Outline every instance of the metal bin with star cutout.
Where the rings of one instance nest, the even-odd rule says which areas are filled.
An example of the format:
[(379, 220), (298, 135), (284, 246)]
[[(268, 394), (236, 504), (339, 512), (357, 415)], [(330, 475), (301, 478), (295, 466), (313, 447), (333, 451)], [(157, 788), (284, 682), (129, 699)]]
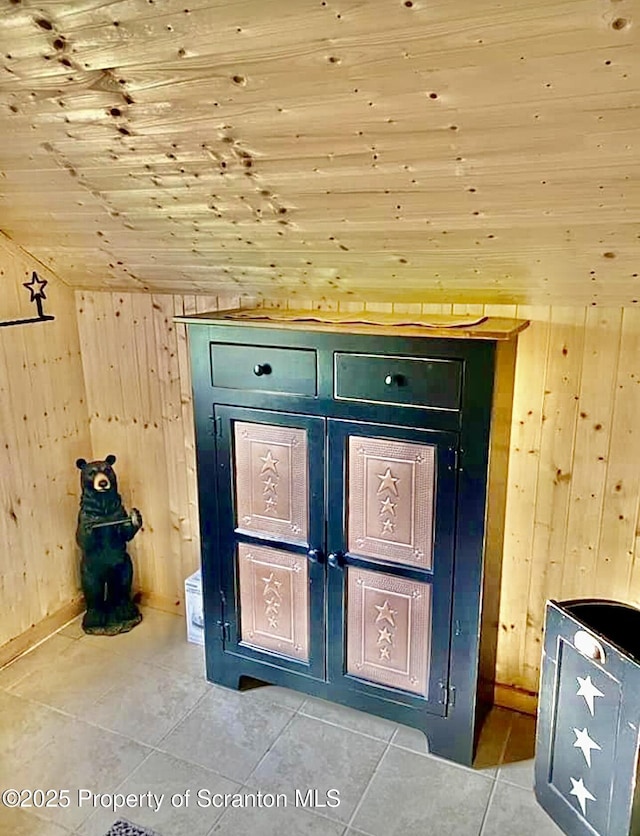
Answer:
[(623, 836), (640, 834), (640, 789), (637, 785), (639, 757), (640, 701), (640, 610), (625, 604), (605, 600), (588, 599), (547, 603), (541, 685), (539, 698), (535, 769), (535, 793), (538, 801), (568, 836)]

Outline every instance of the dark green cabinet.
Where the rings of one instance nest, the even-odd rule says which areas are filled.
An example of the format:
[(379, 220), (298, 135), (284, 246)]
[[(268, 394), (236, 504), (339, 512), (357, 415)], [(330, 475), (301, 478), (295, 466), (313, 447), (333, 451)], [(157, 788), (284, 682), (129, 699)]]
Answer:
[[(205, 611), (207, 677), (235, 689), (248, 676), (347, 704), (423, 729), (432, 751), (463, 763), (470, 763), (483, 711), (490, 704), (496, 640), (504, 485), (516, 331), (503, 339), (427, 339), (386, 328), (370, 335), (312, 326), (305, 330), (232, 322), (223, 317), (185, 318), (189, 325), (195, 409)], [(492, 482), (496, 484), (492, 504), (487, 501)]]

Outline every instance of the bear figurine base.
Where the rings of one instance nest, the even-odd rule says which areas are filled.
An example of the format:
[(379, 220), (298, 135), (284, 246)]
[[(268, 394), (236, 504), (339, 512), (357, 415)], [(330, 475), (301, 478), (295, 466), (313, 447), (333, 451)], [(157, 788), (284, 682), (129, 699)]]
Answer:
[(133, 565), (125, 547), (143, 525), (140, 512), (134, 508), (128, 516), (117, 489), (117, 479), (112, 466), (116, 460), (115, 455), (108, 455), (105, 460), (88, 462), (84, 459), (77, 459), (76, 466), (80, 469), (82, 494), (76, 534), (76, 540), (82, 552), (81, 569), (81, 582), (87, 609), (82, 622), (83, 631), (88, 634), (113, 635), (129, 631), (142, 621), (142, 615), (131, 596)]

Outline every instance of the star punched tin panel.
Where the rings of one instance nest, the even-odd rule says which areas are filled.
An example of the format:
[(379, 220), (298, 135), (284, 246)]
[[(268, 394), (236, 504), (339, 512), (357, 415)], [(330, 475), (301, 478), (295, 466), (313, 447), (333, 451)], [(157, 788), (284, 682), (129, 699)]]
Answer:
[(308, 449), (307, 433), (305, 429), (239, 421), (234, 424), (235, 450), (235, 481), (237, 526), (247, 532), (265, 535), (289, 542), (306, 544), (308, 539), (308, 487), (307, 483), (308, 461)]
[(347, 572), (347, 673), (383, 685), (427, 696), (431, 624), (431, 586), (427, 584), (382, 573), (350, 567)]
[(348, 502), (347, 525), (348, 548), (351, 553), (377, 559), (431, 569), (432, 563), (436, 454), (436, 446), (381, 438), (369, 438), (350, 436), (348, 450)]
[(240, 643), (259, 649), (270, 651), (301, 661), (309, 661), (309, 631), (308, 564), (303, 556), (261, 546), (239, 544), (237, 550), (241, 629)]

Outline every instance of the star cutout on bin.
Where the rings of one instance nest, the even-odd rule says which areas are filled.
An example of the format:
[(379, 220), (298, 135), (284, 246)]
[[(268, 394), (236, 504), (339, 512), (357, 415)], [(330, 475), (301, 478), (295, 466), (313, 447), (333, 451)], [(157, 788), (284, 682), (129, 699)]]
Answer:
[(573, 730), (576, 736), (576, 740), (573, 745), (576, 748), (580, 748), (588, 766), (591, 767), (591, 750), (601, 750), (601, 747), (592, 739), (590, 737), (586, 728), (579, 730), (575, 728)]
[(577, 692), (577, 696), (583, 696), (592, 716), (594, 715), (594, 698), (597, 696), (604, 697), (604, 694), (595, 686), (593, 684), (589, 675), (585, 678), (577, 677), (580, 686)]
[(577, 798), (581, 808), (584, 817), (586, 814), (586, 799), (596, 801), (595, 796), (584, 786), (583, 779), (575, 780), (574, 778), (570, 777), (572, 784), (572, 788), (569, 793)]

